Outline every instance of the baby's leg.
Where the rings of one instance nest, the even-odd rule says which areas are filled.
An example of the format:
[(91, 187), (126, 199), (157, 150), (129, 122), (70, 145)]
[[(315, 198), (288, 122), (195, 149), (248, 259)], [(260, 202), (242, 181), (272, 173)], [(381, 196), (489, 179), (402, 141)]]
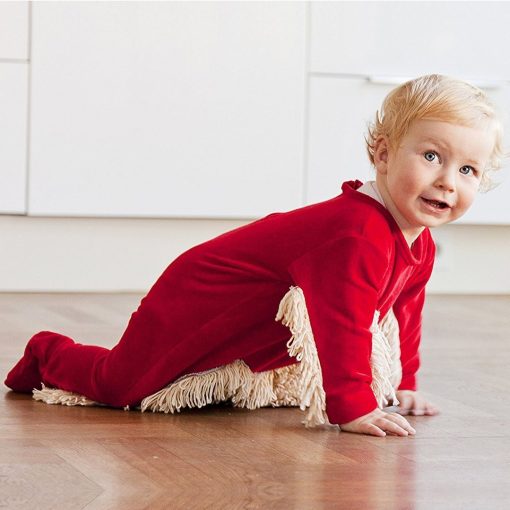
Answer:
[(33, 388), (40, 388), (42, 383), (48, 386), (78, 393), (96, 401), (117, 407), (137, 404), (145, 397), (159, 390), (182, 373), (182, 356), (176, 355), (181, 363), (175, 363), (175, 331), (170, 317), (172, 308), (168, 288), (161, 279), (142, 301), (138, 309), (132, 315), (127, 327), (118, 344), (112, 349), (75, 343), (71, 338), (49, 331), (40, 332), (33, 336), (28, 343), (23, 357), (8, 374), (5, 384), (16, 391), (31, 392)]
[(49, 331), (40, 332), (33, 336), (28, 343), (23, 357), (9, 373), (4, 383), (13, 390), (23, 392), (31, 392), (33, 388), (41, 388), (41, 382), (48, 386), (78, 393), (96, 401), (118, 407), (137, 403), (146, 396), (157, 391), (166, 385), (173, 378), (172, 365), (168, 359), (171, 349), (169, 332), (160, 327), (162, 323), (155, 317), (150, 305), (142, 305), (133, 315), (119, 343), (111, 350), (101, 347), (76, 343), (71, 338)]
[(4, 383), (14, 391), (30, 393), (35, 388), (40, 390), (43, 379), (39, 366), (45, 366), (44, 360), (49, 358), (61, 345), (74, 343), (71, 339), (62, 335), (48, 331), (42, 331), (33, 336), (29, 341), (25, 349), (23, 356), (8, 374)]
[(77, 344), (70, 338), (55, 332), (47, 331), (42, 331), (33, 336), (27, 344), (23, 357), (8, 374), (5, 383), (11, 389), (21, 392), (31, 392), (33, 388), (41, 389), (41, 383), (54, 387), (86, 394), (92, 398), (94, 391), (90, 371), (101, 358), (108, 355), (109, 350), (98, 346), (88, 346)]

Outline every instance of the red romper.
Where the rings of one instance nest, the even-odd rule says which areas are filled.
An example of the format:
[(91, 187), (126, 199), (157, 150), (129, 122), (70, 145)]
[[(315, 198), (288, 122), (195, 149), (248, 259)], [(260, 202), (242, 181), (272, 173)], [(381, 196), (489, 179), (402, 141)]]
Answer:
[(28, 343), (23, 357), (8, 375), (5, 384), (15, 391), (30, 392), (43, 384), (84, 395), (93, 400), (117, 407), (132, 406), (184, 375), (201, 372), (241, 359), (255, 372), (275, 369), (297, 362), (287, 354), (288, 329), (275, 319), (280, 301), (292, 285), (303, 290), (320, 362), (326, 399), (326, 412), (331, 424), (346, 423), (375, 409), (377, 404), (370, 385), (372, 379), (370, 363), (372, 335), (370, 329), (375, 310), (383, 317), (392, 307), (399, 324), (403, 378), (398, 389), (416, 389), (415, 375), (418, 369), (422, 311), (426, 284), (431, 274), (435, 249), (429, 230), (425, 229), (410, 248), (391, 214), (374, 199), (355, 190), (362, 185), (358, 180), (342, 184), (343, 193), (329, 200), (283, 213), (274, 213), (191, 248), (171, 263), (140, 302), (118, 344), (110, 350), (99, 346), (77, 344), (70, 337), (44, 330), (33, 336)]

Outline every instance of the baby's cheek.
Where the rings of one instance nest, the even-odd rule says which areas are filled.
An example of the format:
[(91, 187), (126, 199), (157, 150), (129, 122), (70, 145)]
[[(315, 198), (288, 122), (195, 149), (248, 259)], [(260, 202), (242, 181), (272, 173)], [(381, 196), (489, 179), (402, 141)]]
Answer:
[(473, 186), (466, 192), (466, 199), (465, 197), (466, 204), (466, 208), (470, 207), (474, 202), (475, 201), (478, 194), (479, 185), (477, 184)]

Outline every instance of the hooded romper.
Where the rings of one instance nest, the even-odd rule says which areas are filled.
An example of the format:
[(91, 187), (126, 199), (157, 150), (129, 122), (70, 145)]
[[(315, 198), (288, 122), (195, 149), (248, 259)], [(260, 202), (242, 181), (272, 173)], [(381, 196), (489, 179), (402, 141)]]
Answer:
[(46, 385), (78, 393), (98, 402), (117, 407), (138, 405), (143, 399), (187, 374), (197, 374), (241, 360), (255, 373), (277, 369), (297, 362), (286, 352), (290, 329), (274, 319), (281, 300), (291, 287), (299, 287), (303, 293), (320, 364), (328, 418), (331, 424), (346, 423), (375, 409), (378, 405), (371, 387), (372, 322), (376, 311), (383, 318), (392, 307), (399, 326), (402, 375), (399, 389), (415, 389), (425, 285), (430, 276), (434, 258), (434, 245), (428, 229), (424, 230), (410, 248), (391, 214), (374, 199), (357, 191), (362, 182), (352, 181), (342, 184), (342, 194), (326, 201), (282, 213), (274, 213), (203, 243), (183, 253), (168, 266), (131, 316), (122, 338), (113, 349), (75, 343), (70, 337), (44, 330), (33, 336), (28, 343), (23, 357), (7, 376), (5, 384), (15, 391), (28, 392)]

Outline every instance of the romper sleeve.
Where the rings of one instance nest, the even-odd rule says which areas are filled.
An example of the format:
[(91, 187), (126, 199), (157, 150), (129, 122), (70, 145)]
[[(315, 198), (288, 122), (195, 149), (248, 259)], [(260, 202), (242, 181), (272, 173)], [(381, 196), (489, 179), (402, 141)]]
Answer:
[(292, 263), (289, 270), (294, 281), (303, 291), (321, 367), (326, 398), (326, 412), (331, 424), (347, 423), (374, 410), (378, 405), (370, 386), (372, 379), (370, 363), (372, 336), (370, 331), (382, 284), (389, 266), (389, 252), (362, 237), (351, 236), (323, 244), (303, 255)]
[(435, 246), (431, 241), (428, 255), (424, 262), (414, 273), (407, 282), (393, 306), (393, 310), (399, 325), (402, 373), (402, 379), (398, 389), (417, 390), (416, 374), (420, 366), (419, 346), (421, 339), (422, 315), (425, 297), (425, 287), (431, 275), (434, 260)]

